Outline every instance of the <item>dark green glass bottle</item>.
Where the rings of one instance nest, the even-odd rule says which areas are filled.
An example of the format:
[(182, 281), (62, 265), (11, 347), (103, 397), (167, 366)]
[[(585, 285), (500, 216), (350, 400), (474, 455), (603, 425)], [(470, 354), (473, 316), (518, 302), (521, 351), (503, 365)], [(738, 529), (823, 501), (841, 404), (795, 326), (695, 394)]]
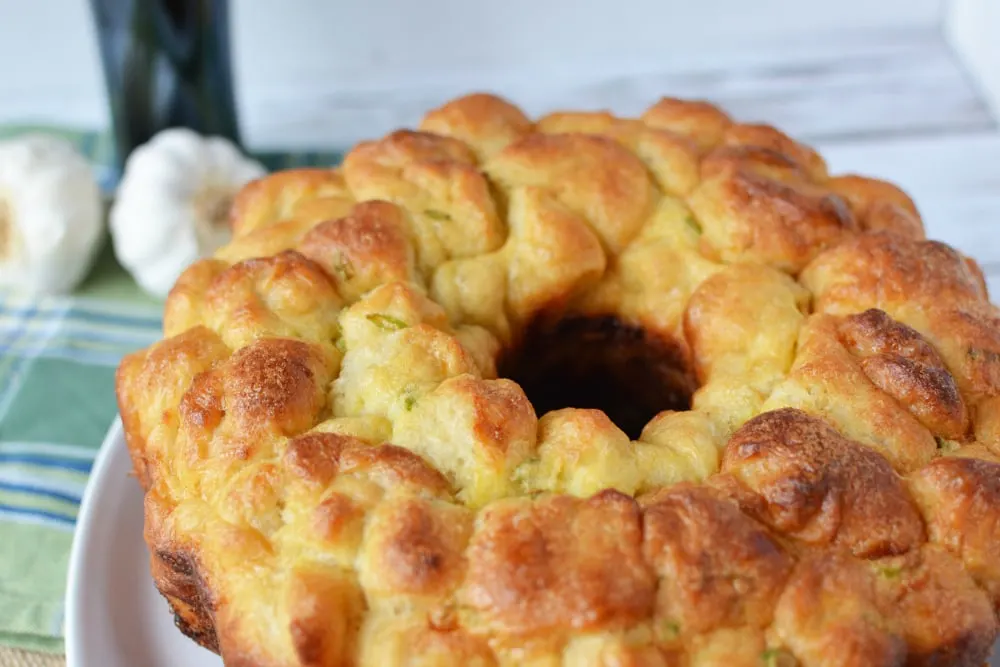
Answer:
[(180, 126), (205, 134), (223, 136), (240, 146), (240, 140), (231, 78), (228, 3), (224, 0), (90, 0), (97, 31), (112, 117), (116, 167), (120, 170), (130, 152), (162, 129)]

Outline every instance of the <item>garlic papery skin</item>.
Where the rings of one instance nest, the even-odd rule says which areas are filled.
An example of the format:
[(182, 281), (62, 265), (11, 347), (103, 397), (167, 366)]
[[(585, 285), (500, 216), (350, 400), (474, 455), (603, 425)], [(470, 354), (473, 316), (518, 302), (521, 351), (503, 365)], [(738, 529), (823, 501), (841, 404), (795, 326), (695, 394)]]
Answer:
[(183, 270), (196, 260), (210, 255), (231, 238), (228, 215), (230, 201), (245, 184), (264, 175), (266, 171), (262, 165), (246, 157), (228, 140), (218, 137), (204, 137), (188, 129), (172, 128), (160, 132), (129, 155), (110, 215), (110, 226), (116, 257), (144, 291), (158, 297), (165, 297)]
[(104, 227), (101, 194), (90, 164), (65, 140), (47, 135), (31, 134), (0, 141), (0, 288), (34, 296), (64, 294), (72, 291), (87, 275), (103, 240)]

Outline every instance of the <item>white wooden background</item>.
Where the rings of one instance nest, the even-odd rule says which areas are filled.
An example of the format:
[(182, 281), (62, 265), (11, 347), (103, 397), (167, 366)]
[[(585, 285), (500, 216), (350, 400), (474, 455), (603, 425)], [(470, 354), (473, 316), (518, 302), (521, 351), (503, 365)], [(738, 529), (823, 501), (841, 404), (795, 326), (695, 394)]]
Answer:
[[(896, 181), (915, 196), (931, 233), (979, 259), (987, 269), (995, 295), (1000, 296), (1000, 133), (988, 85), (1000, 77), (1000, 61), (990, 61), (1000, 43), (1000, 0), (706, 0), (696, 3), (685, 0), (510, 0), (500, 4), (483, 0), (344, 0), (232, 0), (234, 64), (241, 121), (247, 141), (254, 148), (341, 147), (417, 121), (424, 110), (471, 88), (502, 92), (536, 115), (559, 107), (608, 108), (623, 114), (636, 113), (663, 94), (709, 98), (741, 119), (769, 121), (823, 151), (833, 170), (863, 172)], [(0, 121), (33, 119), (98, 128), (108, 121), (88, 3), (84, 0), (0, 1)]]

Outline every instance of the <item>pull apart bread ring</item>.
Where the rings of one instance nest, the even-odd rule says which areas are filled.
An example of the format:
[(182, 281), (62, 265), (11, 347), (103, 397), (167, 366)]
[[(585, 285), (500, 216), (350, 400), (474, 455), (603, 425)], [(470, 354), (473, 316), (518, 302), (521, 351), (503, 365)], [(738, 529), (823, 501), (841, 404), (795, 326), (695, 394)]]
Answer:
[(944, 244), (926, 239), (918, 209), (905, 193), (887, 182), (857, 175), (830, 175), (820, 154), (769, 126), (739, 124), (709, 104), (664, 98), (635, 121), (601, 113), (558, 113), (533, 121), (503, 99), (477, 93), (432, 110), (419, 126), (353, 147), (338, 169), (289, 169), (251, 182), (231, 208), (232, 242), (184, 272), (166, 302), (163, 340), (123, 360), (116, 392), (134, 468), (145, 492), (145, 533), (155, 584), (171, 604), (180, 629), (232, 667), (437, 666), (859, 667), (983, 665), (995, 640), (1000, 602), (1000, 319), (976, 262)]

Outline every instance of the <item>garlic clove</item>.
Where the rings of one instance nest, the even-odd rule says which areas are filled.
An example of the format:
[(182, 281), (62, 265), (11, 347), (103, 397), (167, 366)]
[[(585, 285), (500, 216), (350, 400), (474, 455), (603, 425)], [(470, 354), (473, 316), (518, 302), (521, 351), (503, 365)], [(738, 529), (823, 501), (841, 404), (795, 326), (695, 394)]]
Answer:
[(110, 225), (116, 256), (144, 290), (156, 296), (165, 296), (184, 269), (198, 259), (209, 255), (231, 239), (228, 214), (232, 199), (245, 184), (265, 174), (265, 169), (257, 162), (247, 158), (228, 140), (218, 137), (203, 137), (188, 129), (174, 128), (159, 133), (149, 142), (135, 150), (126, 162), (125, 170), (110, 216)]
[(67, 141), (51, 136), (33, 134), (0, 141), (0, 287), (33, 295), (59, 294), (71, 291), (85, 278), (101, 245), (104, 227), (101, 195), (90, 165)]

